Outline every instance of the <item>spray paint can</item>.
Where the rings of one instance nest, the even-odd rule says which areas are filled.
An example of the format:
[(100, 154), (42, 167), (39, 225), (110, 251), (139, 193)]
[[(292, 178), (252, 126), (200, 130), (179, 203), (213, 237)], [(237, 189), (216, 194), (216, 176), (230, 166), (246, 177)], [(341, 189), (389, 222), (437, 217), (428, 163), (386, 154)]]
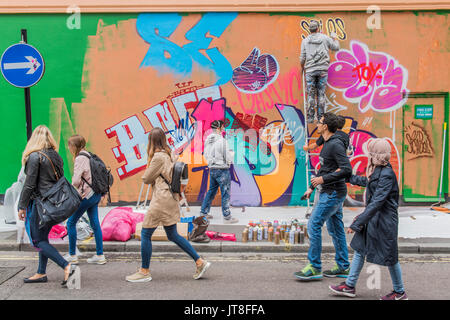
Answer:
[(305, 238), (304, 240), (305, 236), (305, 235), (303, 231), (300, 232), (299, 242), (300, 244), (304, 244)]
[(280, 234), (277, 230), (277, 232), (275, 232), (275, 244), (277, 244), (277, 246), (280, 242)]
[(260, 225), (260, 227), (258, 227), (257, 238), (258, 241), (262, 241), (263, 239), (263, 229)]
[(242, 234), (242, 242), (246, 243), (247, 241), (248, 243), (248, 230), (249, 229), (245, 228)]
[(297, 229), (295, 230), (294, 239), (294, 243), (297, 244), (299, 243), (299, 239), (300, 233), (299, 229)]
[(253, 228), (251, 225), (248, 229), (248, 241), (252, 241), (253, 237)]
[(279, 225), (278, 220), (274, 220), (274, 225), (273, 223), (274, 229), (275, 230), (277, 230), (277, 228)]
[(283, 239), (284, 239), (285, 230), (282, 226), (280, 229), (280, 238)]
[(264, 227), (264, 239), (267, 240), (268, 240), (268, 231), (269, 229), (267, 225), (265, 226)]
[(289, 242), (290, 244), (294, 244), (295, 242), (295, 230), (294, 228), (290, 230), (289, 237)]
[(268, 233), (268, 241), (271, 242), (272, 242), (274, 238), (274, 234), (273, 227), (270, 227)]
[(287, 227), (284, 234), (284, 239), (287, 244), (289, 241), (289, 239), (290, 229)]
[(258, 231), (258, 227), (254, 227), (253, 232), (253, 241), (257, 241)]

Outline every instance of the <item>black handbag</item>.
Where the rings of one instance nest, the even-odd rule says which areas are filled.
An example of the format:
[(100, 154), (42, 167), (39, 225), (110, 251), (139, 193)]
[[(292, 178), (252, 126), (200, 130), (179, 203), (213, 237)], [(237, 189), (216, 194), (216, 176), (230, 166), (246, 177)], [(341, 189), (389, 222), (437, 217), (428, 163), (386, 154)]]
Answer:
[(36, 208), (40, 219), (39, 226), (40, 229), (53, 226), (66, 220), (77, 210), (81, 203), (82, 199), (77, 190), (69, 182), (64, 176), (60, 177), (56, 171), (52, 161), (48, 156), (41, 152), (38, 152), (45, 156), (50, 162), (56, 177), (57, 181), (50, 189), (39, 197), (35, 199), (36, 203)]

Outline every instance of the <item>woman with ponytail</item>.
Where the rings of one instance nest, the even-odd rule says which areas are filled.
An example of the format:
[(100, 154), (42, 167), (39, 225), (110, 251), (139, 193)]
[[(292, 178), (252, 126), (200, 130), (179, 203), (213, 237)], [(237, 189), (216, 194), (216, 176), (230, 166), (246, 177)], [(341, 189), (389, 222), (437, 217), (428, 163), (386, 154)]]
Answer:
[(76, 224), (83, 214), (87, 212), (94, 235), (96, 246), (96, 255), (87, 259), (87, 262), (93, 264), (105, 264), (106, 260), (103, 251), (103, 246), (102, 231), (100, 225), (98, 214), (98, 204), (101, 199), (101, 195), (93, 191), (90, 185), (92, 185), (92, 178), (90, 164), (90, 156), (86, 148), (86, 142), (83, 136), (77, 134), (70, 137), (68, 141), (68, 147), (74, 158), (74, 171), (72, 179), (72, 184), (78, 191), (82, 199), (80, 206), (76, 212), (68, 219), (67, 224), (69, 243), (69, 253), (65, 258), (73, 264), (78, 264), (78, 258), (76, 254), (76, 245), (77, 237)]

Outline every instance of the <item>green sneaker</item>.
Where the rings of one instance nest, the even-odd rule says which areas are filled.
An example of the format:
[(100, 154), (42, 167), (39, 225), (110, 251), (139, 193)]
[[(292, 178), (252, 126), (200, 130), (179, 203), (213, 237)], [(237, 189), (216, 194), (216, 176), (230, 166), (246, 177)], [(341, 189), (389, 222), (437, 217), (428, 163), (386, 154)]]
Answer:
[(309, 263), (306, 267), (299, 272), (295, 272), (294, 275), (297, 279), (305, 281), (318, 280), (322, 280), (323, 276), (322, 277), (322, 272), (316, 269), (310, 264)]
[(327, 270), (323, 272), (323, 274), (325, 277), (334, 278), (336, 277), (341, 278), (347, 278), (349, 274), (349, 268), (345, 270), (340, 269), (339, 266), (335, 265), (331, 270)]

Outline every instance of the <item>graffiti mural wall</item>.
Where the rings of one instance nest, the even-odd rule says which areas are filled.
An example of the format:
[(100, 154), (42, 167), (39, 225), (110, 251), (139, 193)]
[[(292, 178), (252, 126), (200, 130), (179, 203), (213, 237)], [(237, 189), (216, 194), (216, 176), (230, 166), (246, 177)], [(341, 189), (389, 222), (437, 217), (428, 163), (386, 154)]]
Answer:
[[(364, 174), (367, 163), (365, 144), (372, 137), (388, 137), (392, 147), (392, 165), (402, 186), (403, 130), (407, 132), (409, 151), (417, 156), (408, 162), (408, 172), (418, 164), (413, 161), (422, 157), (439, 157), (440, 124), (426, 138), (426, 145), (415, 145), (422, 128), (420, 124), (410, 124), (403, 129), (403, 109), (411, 92), (447, 92), (450, 85), (450, 76), (439, 72), (440, 65), (446, 65), (450, 57), (450, 40), (446, 32), (434, 32), (450, 28), (448, 14), (400, 12), (384, 13), (382, 29), (367, 29), (367, 13), (341, 13), (332, 14), (208, 13), (202, 14), (157, 13), (100, 15), (96, 14), (82, 16), (82, 29), (70, 30), (62, 25), (65, 15), (35, 16), (36, 24), (29, 27), (30, 42), (43, 51), (48, 69), (41, 84), (32, 89), (34, 126), (43, 123), (49, 125), (60, 144), (60, 153), (64, 156), (66, 176), (70, 177), (72, 161), (65, 142), (75, 132), (87, 137), (89, 149), (102, 157), (112, 169), (116, 181), (111, 193), (113, 201), (136, 201), (147, 160), (146, 154), (148, 134), (153, 127), (161, 127), (166, 133), (168, 143), (181, 159), (189, 164), (189, 184), (185, 195), (191, 204), (201, 203), (208, 187), (208, 169), (203, 154), (203, 143), (210, 131), (211, 121), (225, 119), (227, 140), (235, 152), (234, 163), (230, 169), (232, 175), (231, 202), (232, 206), (269, 206), (306, 205), (300, 198), (306, 189), (307, 171), (303, 149), (307, 137), (317, 137), (314, 124), (305, 125), (303, 87), (299, 60), (301, 40), (308, 35), (308, 25), (313, 20), (319, 21), (323, 34), (337, 33), (341, 50), (331, 54), (325, 110), (347, 117), (344, 131), (349, 133), (354, 150), (350, 158), (354, 173)], [(1, 173), (1, 194), (13, 183), (20, 169), (20, 155), (25, 144), (24, 134), (18, 134), (2, 151), (2, 158), (9, 157), (8, 170)], [(0, 93), (12, 99), (18, 106), (16, 111), (5, 111), (7, 102), (2, 101), (2, 111), (18, 124), (1, 125), (3, 135), (20, 125), (22, 93), (2, 83)], [(361, 206), (363, 189), (349, 186), (348, 204)], [(30, 31), (39, 21), (48, 27), (55, 26), (45, 40), (41, 33)], [(10, 17), (0, 21), (0, 27), (9, 22), (19, 25), (28, 18), (24, 16)], [(10, 36), (0, 42), (2, 50), (7, 47), (14, 37)], [(319, 157), (313, 156), (308, 166), (317, 169)], [(51, 38), (55, 42), (61, 41), (62, 48), (50, 43)], [(15, 32), (12, 27), (6, 27), (9, 33)], [(445, 110), (436, 111), (444, 116)], [(73, 48), (70, 43), (80, 44)]]

